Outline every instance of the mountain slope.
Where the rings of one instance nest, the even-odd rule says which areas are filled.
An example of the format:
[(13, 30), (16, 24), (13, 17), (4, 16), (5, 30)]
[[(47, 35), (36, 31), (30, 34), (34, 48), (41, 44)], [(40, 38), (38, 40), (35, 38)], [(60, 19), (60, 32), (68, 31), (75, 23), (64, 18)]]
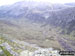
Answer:
[[(39, 45), (41, 47), (46, 48), (53, 47), (55, 49), (63, 50), (63, 49), (67, 50), (65, 49), (67, 43), (67, 47), (68, 46), (72, 48), (69, 48), (75, 50), (74, 46), (75, 42), (74, 40), (75, 40), (74, 36), (75, 38), (74, 32), (75, 34), (74, 29), (75, 31), (75, 7), (72, 7), (64, 5), (59, 5), (61, 6), (48, 4), (41, 3), (41, 4), (39, 7), (40, 2), (39, 4), (35, 2), (34, 3), (32, 2), (19, 2), (17, 3), (16, 3), (12, 5), (8, 6), (4, 6), (0, 7), (0, 27), (1, 25), (0, 29), (0, 33), (6, 34), (10, 36), (14, 37), (20, 40), (35, 44)], [(64, 46), (65, 47), (61, 47), (64, 45), (61, 43), (66, 43)], [(54, 45), (58, 44), (57, 45), (57, 46)], [(68, 47), (67, 51), (69, 49)], [(33, 5), (35, 4), (36, 6)], [(60, 41), (63, 40), (65, 41)], [(42, 9), (41, 7), (42, 5)], [(71, 42), (72, 41), (74, 42)]]

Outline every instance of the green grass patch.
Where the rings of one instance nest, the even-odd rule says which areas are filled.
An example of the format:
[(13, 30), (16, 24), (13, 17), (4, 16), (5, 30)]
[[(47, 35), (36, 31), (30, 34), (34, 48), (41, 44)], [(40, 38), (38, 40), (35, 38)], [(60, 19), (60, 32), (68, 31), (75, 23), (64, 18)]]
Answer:
[(0, 47), (6, 56), (13, 56), (10, 52), (5, 49), (5, 47), (1, 46)]

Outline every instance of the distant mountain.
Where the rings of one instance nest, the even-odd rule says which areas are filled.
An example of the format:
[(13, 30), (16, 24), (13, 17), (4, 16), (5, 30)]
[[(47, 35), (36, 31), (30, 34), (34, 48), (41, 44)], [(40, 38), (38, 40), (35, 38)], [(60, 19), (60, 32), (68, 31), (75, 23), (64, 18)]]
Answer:
[[(46, 11), (53, 10), (66, 8), (68, 6), (66, 6), (62, 4), (56, 4), (44, 3), (32, 2), (33, 1), (28, 2), (24, 1), (26, 2), (23, 1), (22, 2), (18, 2), (12, 5), (8, 6), (1, 6), (0, 9), (0, 17), (16, 17), (17, 18), (18, 17), (19, 18), (27, 15), (27, 13), (38, 12), (42, 13)], [(41, 9), (41, 7), (42, 7), (42, 8)], [(8, 8), (9, 8), (9, 9), (8, 10)]]
[[(70, 27), (70, 24), (72, 23), (69, 23), (75, 20), (75, 7), (68, 6), (63, 4), (55, 4), (45, 3), (31, 2), (33, 1), (28, 2), (24, 1), (26, 2), (22, 1), (22, 2), (18, 2), (12, 5), (6, 6), (1, 6), (0, 9), (0, 18), (19, 18), (17, 19), (22, 18), (26, 18), (34, 22), (46, 23), (45, 24), (45, 25), (50, 24), (56, 26), (61, 26), (63, 29), (63, 25), (66, 29), (66, 27)], [(68, 28), (70, 30), (74, 30), (72, 28)], [(73, 4), (74, 6), (74, 3)]]
[[(56, 4), (42, 3), (35, 2), (29, 1), (31, 2), (27, 2), (21, 1), (23, 2), (18, 2), (12, 5), (6, 6), (1, 6), (0, 9), (0, 18), (26, 18), (34, 22), (38, 22), (43, 23), (45, 22), (45, 26), (47, 24), (55, 25), (53, 26), (59, 26), (63, 27), (64, 25), (65, 29), (67, 27), (71, 27), (67, 25), (70, 25), (72, 23), (69, 23), (75, 20), (75, 7), (71, 7), (66, 5), (60, 4)], [(69, 28), (67, 29), (71, 30), (71, 28)]]
[(65, 3), (65, 5), (71, 6), (75, 6), (75, 2), (71, 2), (73, 3)]

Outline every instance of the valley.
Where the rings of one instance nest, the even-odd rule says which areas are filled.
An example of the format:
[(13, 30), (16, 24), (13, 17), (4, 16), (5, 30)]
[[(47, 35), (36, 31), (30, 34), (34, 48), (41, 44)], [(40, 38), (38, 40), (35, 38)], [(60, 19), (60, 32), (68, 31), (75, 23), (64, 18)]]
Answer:
[[(1, 39), (0, 42), (0, 46), (3, 43), (4, 43), (13, 47), (13, 49), (18, 48), (20, 52), (21, 51), (24, 51), (24, 48), (28, 48), (27, 49), (25, 49), (29, 51), (34, 50), (38, 48), (40, 49), (41, 48), (45, 49), (46, 48), (54, 48), (52, 49), (57, 50), (61, 51), (59, 50), (71, 51), (75, 51), (75, 6), (71, 6), (64, 4), (53, 4), (41, 3), (38, 4), (37, 2), (33, 2), (34, 3), (33, 5), (32, 3), (32, 2), (24, 2), (23, 0), (22, 2), (18, 2), (12, 5), (6, 6), (1, 6), (0, 9), (0, 38), (1, 36), (3, 41), (1, 44)], [(12, 44), (13, 42), (11, 41), (15, 41), (17, 43)], [(30, 44), (27, 46), (25, 46), (25, 44)], [(6, 38), (8, 40), (3, 40)], [(24, 46), (22, 47), (21, 45), (23, 44)], [(33, 48), (30, 46), (34, 46)], [(34, 4), (36, 5), (34, 7)], [(42, 6), (42, 8), (40, 7), (41, 6)], [(17, 50), (16, 52), (18, 53)], [(17, 56), (16, 54), (15, 56)], [(19, 44), (20, 43), (22, 44)], [(39, 5), (40, 4), (40, 6)]]

